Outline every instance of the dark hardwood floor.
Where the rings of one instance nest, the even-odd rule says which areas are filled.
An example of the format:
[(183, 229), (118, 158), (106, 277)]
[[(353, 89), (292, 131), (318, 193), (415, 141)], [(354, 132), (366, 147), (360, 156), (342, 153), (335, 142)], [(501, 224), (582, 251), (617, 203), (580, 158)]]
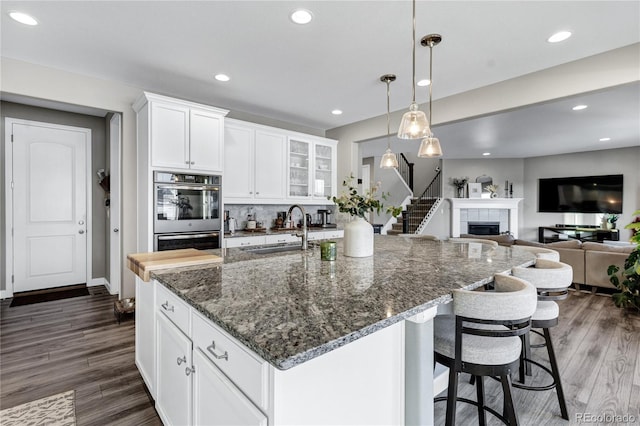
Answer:
[[(114, 298), (99, 287), (91, 289), (92, 295), (63, 300), (9, 308), (10, 299), (0, 302), (0, 408), (6, 408), (69, 390), (76, 390), (77, 425), (161, 425), (134, 362), (134, 322), (130, 318), (118, 325), (112, 313)], [(516, 403), (522, 425), (611, 424), (640, 424), (640, 315), (623, 311), (615, 307), (609, 297), (573, 291), (568, 299), (560, 302), (561, 310), (560, 324), (552, 330), (571, 419), (568, 423), (560, 418), (555, 391), (537, 392), (515, 390)], [(634, 415), (636, 422), (606, 421), (580, 422), (577, 416), (580, 412), (592, 415)], [(475, 407), (459, 404), (457, 425), (477, 424)], [(496, 382), (486, 380), (486, 400), (494, 407), (501, 407), (502, 397)], [(460, 394), (475, 400), (475, 390), (464, 378), (462, 382)], [(437, 403), (436, 408), (436, 424), (444, 424), (445, 403)], [(534, 368), (533, 381), (544, 382), (549, 379)], [(534, 349), (534, 357), (546, 360), (545, 349)], [(488, 424), (500, 424), (489, 415)]]
[[(559, 324), (551, 330), (562, 379), (570, 420), (566, 421), (561, 418), (555, 390), (538, 392), (515, 389), (514, 395), (520, 423), (525, 426), (582, 424), (599, 425), (640, 425), (640, 314), (617, 309), (609, 296), (572, 291), (567, 299), (559, 302), (560, 308)], [(502, 393), (498, 383), (485, 378), (487, 404), (501, 413)], [(461, 425), (477, 424), (477, 409), (471, 405), (458, 403), (456, 424)], [(459, 395), (476, 401), (475, 387), (469, 384), (467, 375), (462, 375)], [(537, 367), (533, 367), (533, 384), (550, 384), (549, 376)], [(436, 424), (444, 424), (446, 402), (436, 403)], [(533, 358), (548, 366), (546, 348), (532, 349)], [(489, 414), (486, 422), (490, 425), (503, 424)], [(612, 415), (625, 416), (615, 419)]]
[(10, 299), (2, 301), (0, 305), (0, 410), (69, 390), (76, 390), (76, 413), (78, 425), (161, 425), (152, 403), (134, 362), (134, 319), (126, 319), (118, 325), (113, 313), (114, 296), (110, 296), (104, 287), (94, 287), (89, 289), (92, 295), (23, 306), (9, 307)]

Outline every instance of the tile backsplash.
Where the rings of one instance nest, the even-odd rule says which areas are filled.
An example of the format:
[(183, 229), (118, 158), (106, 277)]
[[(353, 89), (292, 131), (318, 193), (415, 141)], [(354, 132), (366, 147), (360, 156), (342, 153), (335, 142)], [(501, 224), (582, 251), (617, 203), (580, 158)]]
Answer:
[[(257, 222), (261, 222), (263, 227), (269, 228), (274, 227), (278, 212), (287, 212), (291, 205), (285, 205), (233, 204), (225, 204), (224, 209), (228, 210), (231, 218), (235, 218), (237, 223), (237, 229), (244, 229), (247, 223), (247, 219), (250, 213)], [(311, 215), (314, 222), (317, 221), (317, 209), (328, 209), (333, 212), (337, 211), (336, 205), (304, 205), (303, 207), (306, 213)], [(302, 218), (299, 210), (295, 209), (293, 213), (293, 217), (296, 223)], [(335, 216), (331, 215), (331, 222), (335, 222)]]

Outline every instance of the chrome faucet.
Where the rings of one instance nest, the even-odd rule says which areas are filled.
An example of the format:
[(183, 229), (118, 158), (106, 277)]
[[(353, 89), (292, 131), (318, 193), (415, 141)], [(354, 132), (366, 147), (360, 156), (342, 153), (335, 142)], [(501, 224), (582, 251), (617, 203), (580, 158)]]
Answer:
[(308, 246), (307, 242), (308, 240), (308, 235), (307, 220), (306, 213), (303, 207), (297, 204), (294, 204), (289, 208), (287, 217), (291, 220), (292, 218), (291, 214), (295, 207), (301, 211), (302, 215), (303, 224), (302, 229), (302, 234), (297, 233), (294, 235), (302, 237), (302, 250), (307, 250)]

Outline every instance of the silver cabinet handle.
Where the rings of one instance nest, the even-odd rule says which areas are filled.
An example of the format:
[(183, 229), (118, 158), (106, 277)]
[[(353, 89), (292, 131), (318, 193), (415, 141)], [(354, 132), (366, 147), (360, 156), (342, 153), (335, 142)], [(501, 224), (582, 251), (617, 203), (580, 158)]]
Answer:
[(80, 225), (84, 225), (84, 221), (82, 220), (81, 220), (77, 223)]
[(174, 312), (174, 306), (172, 305), (170, 306), (168, 301), (167, 301), (161, 305), (164, 310)]
[(185, 164), (189, 164), (189, 161), (185, 161)]
[(80, 234), (84, 234), (85, 231), (83, 230), (79, 230), (78, 233)]
[(193, 161), (191, 161), (190, 164), (193, 165), (196, 163)]
[(208, 352), (212, 354), (216, 359), (223, 359), (228, 361), (228, 353), (226, 350), (223, 355), (219, 355), (214, 352), (215, 350), (215, 341), (212, 341), (212, 344), (206, 348)]
[(193, 367), (186, 367), (185, 370), (185, 375), (188, 376), (192, 373), (195, 373), (195, 366), (191, 366)]
[(113, 231), (114, 232), (116, 233), (119, 232), (119, 228), (114, 228)]
[(178, 357), (177, 360), (177, 364), (178, 366), (182, 364), (183, 362), (185, 363), (187, 362), (186, 357), (187, 356), (182, 356), (184, 357)]

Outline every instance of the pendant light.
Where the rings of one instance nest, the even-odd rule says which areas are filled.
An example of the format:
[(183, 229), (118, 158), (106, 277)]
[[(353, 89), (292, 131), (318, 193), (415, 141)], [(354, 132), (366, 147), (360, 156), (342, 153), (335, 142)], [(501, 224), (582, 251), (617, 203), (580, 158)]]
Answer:
[[(428, 136), (422, 140), (418, 153), (418, 157), (439, 157), (443, 155), (439, 140), (433, 134), (430, 129)], [(432, 123), (432, 89), (433, 83), (432, 70), (433, 58), (432, 60), (433, 47), (441, 42), (442, 38), (440, 34), (430, 34), (422, 38), (421, 43), (424, 46), (428, 46), (430, 50), (430, 66), (429, 77), (430, 81), (429, 88), (429, 122)]]
[(381, 159), (380, 168), (386, 169), (397, 168), (398, 164), (397, 156), (392, 152), (390, 145), (390, 83), (396, 80), (396, 76), (393, 74), (386, 74), (380, 77), (380, 81), (385, 82), (387, 86), (387, 149)]
[(419, 139), (430, 135), (429, 123), (424, 112), (420, 111), (415, 100), (416, 83), (415, 70), (415, 44), (416, 22), (416, 0), (413, 0), (413, 23), (412, 46), (412, 64), (413, 68), (412, 91), (413, 95), (411, 104), (408, 111), (403, 115), (397, 136), (401, 139)]

